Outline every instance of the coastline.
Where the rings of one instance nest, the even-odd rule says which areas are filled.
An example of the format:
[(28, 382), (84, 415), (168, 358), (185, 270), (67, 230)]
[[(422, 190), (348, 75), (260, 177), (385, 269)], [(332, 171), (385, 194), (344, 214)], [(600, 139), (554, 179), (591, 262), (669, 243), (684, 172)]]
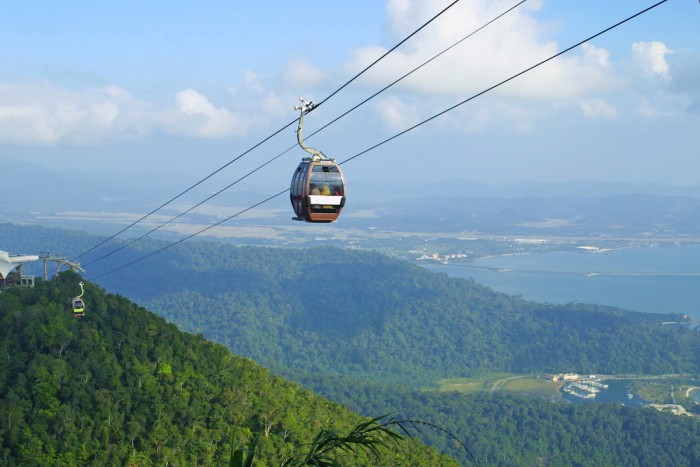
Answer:
[(577, 250), (535, 251), (486, 255), (476, 259), (453, 261), (446, 263), (419, 264), (430, 271), (445, 273), (452, 277), (470, 279), (504, 293), (521, 296), (526, 299), (540, 302), (559, 303), (587, 303), (616, 307), (632, 311), (688, 315), (695, 323), (700, 321), (700, 244), (690, 243), (675, 246), (624, 248), (611, 255), (594, 254)]

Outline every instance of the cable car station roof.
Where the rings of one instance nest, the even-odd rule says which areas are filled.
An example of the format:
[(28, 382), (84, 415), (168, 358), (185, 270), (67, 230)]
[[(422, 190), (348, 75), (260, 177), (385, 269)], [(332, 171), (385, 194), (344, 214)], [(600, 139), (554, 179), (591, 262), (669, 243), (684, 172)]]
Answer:
[(35, 255), (9, 255), (8, 252), (0, 250), (0, 278), (6, 278), (9, 273), (20, 265), (25, 263), (39, 260), (39, 256)]

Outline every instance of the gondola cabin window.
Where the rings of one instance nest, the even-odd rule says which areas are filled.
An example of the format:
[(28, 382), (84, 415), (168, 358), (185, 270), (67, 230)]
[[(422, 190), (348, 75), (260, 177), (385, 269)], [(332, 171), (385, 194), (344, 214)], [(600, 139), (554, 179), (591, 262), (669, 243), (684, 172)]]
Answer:
[(310, 185), (315, 185), (321, 192), (320, 194), (327, 196), (343, 196), (343, 182), (338, 167), (334, 166), (318, 165), (314, 165), (310, 180)]

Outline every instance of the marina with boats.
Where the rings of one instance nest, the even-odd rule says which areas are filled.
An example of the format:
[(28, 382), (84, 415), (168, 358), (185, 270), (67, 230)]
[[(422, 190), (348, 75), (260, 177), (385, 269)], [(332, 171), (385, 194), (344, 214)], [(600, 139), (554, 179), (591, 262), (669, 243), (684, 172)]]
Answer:
[(597, 375), (582, 375), (575, 373), (567, 373), (549, 376), (552, 381), (564, 383), (560, 389), (564, 398), (569, 401), (574, 403), (599, 402), (620, 403), (630, 406), (640, 406), (650, 403), (634, 393), (632, 382), (622, 379), (610, 379)]
[(609, 385), (604, 383), (599, 379), (595, 377), (582, 379), (566, 383), (562, 389), (562, 391), (575, 397), (586, 399), (591, 399), (597, 397), (602, 390), (609, 388)]
[[(643, 398), (637, 392), (637, 384), (643, 380), (648, 384), (652, 381), (663, 379), (663, 377), (621, 379), (590, 375), (580, 375), (574, 373), (555, 375), (550, 378), (554, 381), (564, 382), (560, 389), (562, 395), (565, 400), (575, 404), (594, 403), (616, 403), (631, 407), (646, 407), (682, 416), (697, 416), (687, 405), (679, 395), (679, 391), (673, 392), (674, 384), (670, 386), (671, 393), (664, 401), (658, 400), (654, 401)], [(695, 387), (690, 385), (684, 393), (686, 398), (691, 404), (698, 405), (698, 400), (692, 397)]]

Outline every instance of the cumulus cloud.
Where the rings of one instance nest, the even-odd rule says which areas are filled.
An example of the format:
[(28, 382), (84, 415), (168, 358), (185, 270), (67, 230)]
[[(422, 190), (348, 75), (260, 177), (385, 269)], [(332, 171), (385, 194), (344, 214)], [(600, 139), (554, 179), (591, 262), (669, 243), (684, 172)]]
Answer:
[(262, 84), (257, 74), (249, 70), (245, 73), (244, 77), (247, 88), (253, 92), (260, 93), (264, 92)]
[(171, 130), (180, 131), (188, 128), (192, 135), (208, 138), (217, 138), (234, 134), (244, 134), (247, 129), (246, 120), (225, 108), (214, 106), (205, 96), (194, 90), (188, 89), (176, 94), (177, 110), (186, 118), (177, 120), (186, 126), (179, 125)]
[(531, 106), (511, 101), (497, 100), (486, 100), (479, 102), (475, 101), (470, 107), (461, 108), (455, 113), (446, 114), (446, 118), (450, 125), (457, 128), (466, 133), (478, 133), (496, 125), (518, 133), (529, 134), (535, 132), (542, 118), (549, 114)]
[[(553, 41), (546, 39), (550, 26), (536, 20), (531, 13), (541, 7), (541, 2), (532, 2), (516, 9), (462, 43), (411, 76), (401, 84), (405, 88), (423, 93), (462, 96), (483, 90), (555, 54), (562, 47)], [(544, 99), (580, 98), (589, 94), (617, 85), (607, 50), (588, 44), (575, 53), (561, 57), (493, 91), (499, 95)], [(421, 32), (418, 39), (393, 52), (371, 70), (372, 84), (389, 82), (461, 39), (512, 6), (512, 2), (497, 0), (475, 0), (457, 4), (430, 26), (430, 32)], [(389, 29), (396, 37), (404, 37), (437, 11), (435, 2), (427, 0), (391, 0), (387, 6)], [(385, 51), (375, 45), (356, 51), (348, 69), (357, 72)]]
[(142, 133), (147, 129), (147, 119), (132, 118), (137, 114), (142, 115), (150, 112), (150, 105), (135, 98), (122, 89), (112, 86), (80, 92), (73, 92), (50, 85), (38, 84), (20, 85), (0, 84), (0, 142), (16, 144), (49, 145), (60, 143), (77, 144), (90, 144), (114, 134), (131, 135)]
[(262, 101), (262, 109), (268, 114), (280, 118), (286, 117), (288, 118), (294, 114), (292, 110), (293, 106), (292, 103), (296, 102), (296, 98), (288, 94), (281, 96), (273, 92), (269, 92)]
[(647, 75), (651, 76), (661, 81), (670, 81), (671, 77), (669, 65), (666, 60), (666, 54), (672, 53), (663, 42), (652, 41), (654, 42), (637, 42), (632, 45), (633, 52), (637, 61)]
[(375, 107), (378, 112), (383, 123), (389, 130), (402, 130), (419, 122), (419, 116), (418, 112), (414, 107), (395, 96), (382, 99), (376, 103)]
[(174, 134), (206, 138), (217, 138), (244, 134), (257, 121), (255, 117), (239, 115), (227, 108), (214, 106), (207, 97), (192, 89), (182, 91), (175, 94), (175, 105), (168, 108), (159, 108), (153, 103), (139, 99), (119, 87), (111, 86), (81, 91), (72, 91), (48, 84), (0, 84), (0, 143), (27, 145), (55, 145), (59, 144), (76, 145), (95, 144), (105, 140), (142, 137), (158, 129)]

